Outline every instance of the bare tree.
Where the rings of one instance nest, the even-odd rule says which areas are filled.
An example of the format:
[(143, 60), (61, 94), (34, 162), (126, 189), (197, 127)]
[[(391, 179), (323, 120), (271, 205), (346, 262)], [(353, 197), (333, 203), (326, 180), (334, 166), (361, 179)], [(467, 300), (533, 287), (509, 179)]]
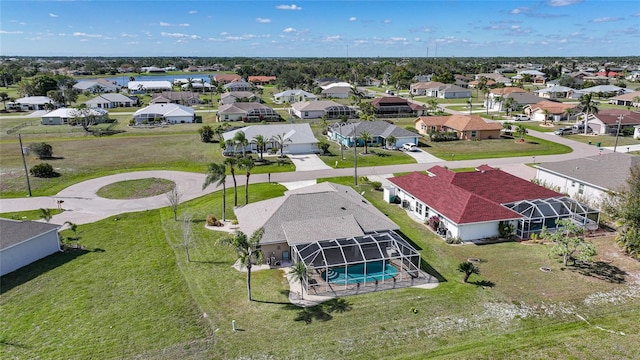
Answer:
[(167, 193), (166, 194), (170, 209), (171, 209), (174, 215), (174, 221), (177, 221), (177, 216), (181, 198), (183, 194), (179, 192), (177, 185), (172, 188), (172, 190)]

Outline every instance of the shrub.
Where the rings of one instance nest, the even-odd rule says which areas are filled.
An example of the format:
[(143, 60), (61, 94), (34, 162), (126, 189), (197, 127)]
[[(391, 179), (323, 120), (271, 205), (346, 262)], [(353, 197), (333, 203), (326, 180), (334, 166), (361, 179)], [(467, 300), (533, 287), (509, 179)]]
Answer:
[(411, 126), (407, 126), (406, 125), (405, 130), (407, 130), (414, 133), (419, 134), (419, 129), (418, 131), (415, 127)]
[(54, 171), (53, 167), (49, 164), (45, 163), (41, 163), (34, 166), (29, 170), (30, 174), (36, 177), (43, 178), (49, 178), (58, 177), (59, 175), (58, 173)]
[(372, 181), (370, 184), (374, 190), (381, 190), (382, 187), (382, 183), (378, 181)]
[(209, 143), (213, 141), (214, 135), (214, 131), (212, 127), (208, 125), (205, 125), (198, 130), (202, 142)]
[(224, 225), (213, 215), (211, 214), (207, 216), (206, 222), (207, 226), (211, 226), (220, 227)]
[(461, 244), (462, 242), (461, 238), (459, 237), (449, 237), (445, 240), (447, 244)]
[(234, 225), (238, 225), (238, 221), (239, 220), (235, 219), (231, 221), (231, 224)]
[(428, 219), (428, 224), (433, 230), (437, 230), (438, 226), (439, 227), (440, 220), (436, 215), (432, 216)]
[(42, 142), (40, 143), (33, 143), (28, 146), (28, 149), (37, 155), (39, 159), (51, 158), (52, 156), (52, 146), (46, 143)]

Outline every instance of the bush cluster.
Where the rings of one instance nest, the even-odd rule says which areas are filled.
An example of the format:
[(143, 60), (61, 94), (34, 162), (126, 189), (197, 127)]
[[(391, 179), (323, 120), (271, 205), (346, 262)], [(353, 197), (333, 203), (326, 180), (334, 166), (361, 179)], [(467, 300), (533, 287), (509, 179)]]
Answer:
[(32, 167), (29, 171), (32, 176), (42, 178), (49, 178), (58, 177), (59, 175), (58, 173), (54, 171), (53, 167), (50, 164), (46, 163), (41, 163)]

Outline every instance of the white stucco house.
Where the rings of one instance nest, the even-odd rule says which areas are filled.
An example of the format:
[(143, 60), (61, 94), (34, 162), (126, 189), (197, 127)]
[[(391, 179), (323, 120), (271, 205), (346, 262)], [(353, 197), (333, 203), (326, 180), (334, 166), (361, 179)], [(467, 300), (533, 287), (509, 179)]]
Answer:
[(140, 124), (157, 122), (174, 124), (183, 123), (193, 123), (195, 116), (195, 109), (178, 104), (168, 103), (169, 104), (161, 103), (159, 104), (153, 104), (139, 110), (133, 114), (133, 119), (136, 124)]
[(301, 119), (318, 119), (324, 116), (328, 119), (332, 119), (339, 118), (343, 116), (347, 116), (347, 118), (353, 118), (357, 117), (357, 113), (354, 109), (331, 100), (316, 100), (314, 101), (309, 101), (297, 102), (291, 105), (291, 109), (290, 110), (292, 114)]
[[(275, 152), (279, 150), (279, 146), (275, 138), (281, 136), (285, 139), (284, 154), (310, 154), (319, 152), (317, 145), (318, 141), (313, 134), (309, 124), (277, 124), (248, 126), (223, 133), (223, 138), (225, 143), (229, 140), (234, 138), (237, 132), (241, 131), (244, 132), (245, 136), (249, 141), (249, 145), (245, 146), (244, 152), (258, 153), (259, 151), (254, 140), (260, 134), (267, 142), (263, 151), (268, 152), (273, 148)], [(231, 155), (235, 152), (242, 153), (242, 148), (235, 148), (227, 146), (224, 152), (225, 155)]]
[(28, 96), (26, 97), (19, 98), (12, 102), (7, 103), (7, 109), (28, 111), (29, 110), (45, 110), (47, 103), (53, 104), (54, 108), (60, 105), (56, 103), (47, 96)]
[(138, 103), (138, 99), (135, 97), (129, 97), (122, 94), (116, 93), (111, 94), (102, 94), (95, 97), (85, 102), (88, 107), (95, 108), (101, 108), (105, 109), (110, 108), (126, 107), (130, 107), (134, 106)]
[(0, 219), (0, 257), (0, 277), (21, 268), (54, 253), (61, 251), (58, 234), (59, 225), (33, 221), (21, 221), (6, 219)]
[(91, 117), (92, 124), (102, 123), (108, 120), (108, 111), (101, 108), (88, 108), (85, 110), (80, 110), (73, 108), (59, 108), (42, 115), (41, 120), (41, 125), (62, 125), (72, 123), (74, 119), (80, 118)]
[(172, 91), (172, 86), (171, 82), (167, 81), (155, 81), (129, 81), (127, 85), (128, 90), (130, 94), (140, 94), (150, 92)]
[(617, 191), (626, 184), (632, 166), (640, 166), (640, 157), (615, 152), (594, 156), (563, 161), (546, 163), (536, 165), (537, 170), (536, 179), (548, 186), (556, 186), (560, 192), (565, 193), (573, 197), (577, 196), (588, 201), (593, 206), (597, 207), (601, 199), (609, 193)]
[(463, 241), (475, 241), (500, 236), (499, 228), (511, 223), (518, 238), (526, 239), (535, 233), (540, 233), (544, 226), (551, 231), (557, 228), (557, 220), (571, 218), (586, 228), (593, 229), (597, 228), (599, 212), (564, 195), (483, 164), (476, 171), (457, 173), (439, 166), (434, 166), (428, 170), (429, 174), (417, 172), (406, 175), (390, 178), (391, 186), (385, 188), (384, 197), (387, 202), (399, 202), (412, 216), (427, 224), (431, 220), (437, 223), (436, 232), (446, 238), (458, 238)]
[(287, 103), (292, 104), (297, 102), (310, 101), (316, 100), (319, 98), (316, 95), (303, 90), (297, 89), (287, 90), (273, 95), (274, 103), (279, 104)]

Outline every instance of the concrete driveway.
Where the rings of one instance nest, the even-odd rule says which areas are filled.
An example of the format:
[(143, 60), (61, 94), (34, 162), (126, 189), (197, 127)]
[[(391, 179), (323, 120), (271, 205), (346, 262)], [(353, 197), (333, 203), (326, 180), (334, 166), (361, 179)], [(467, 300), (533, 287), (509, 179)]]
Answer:
[(286, 156), (288, 156), (296, 167), (296, 172), (303, 171), (324, 170), (333, 169), (327, 165), (315, 154), (297, 154), (295, 155), (291, 154)]
[(429, 163), (444, 162), (444, 160), (440, 159), (421, 149), (418, 149), (418, 151), (405, 151), (406, 154), (416, 159), (417, 163)]

